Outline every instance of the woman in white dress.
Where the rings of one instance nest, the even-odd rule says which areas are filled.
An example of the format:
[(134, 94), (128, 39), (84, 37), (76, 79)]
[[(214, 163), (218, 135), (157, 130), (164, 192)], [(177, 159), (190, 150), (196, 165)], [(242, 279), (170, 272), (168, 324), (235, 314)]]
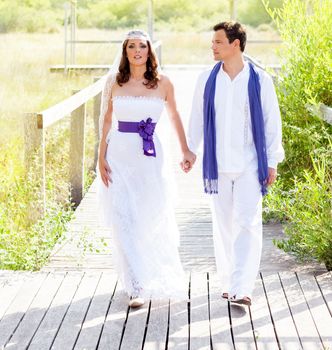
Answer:
[(123, 43), (122, 55), (117, 73), (108, 76), (103, 93), (101, 113), (101, 137), (99, 151), (99, 184), (98, 195), (103, 224), (111, 228), (113, 260), (124, 289), (131, 298), (128, 305), (135, 307), (143, 305), (145, 298), (157, 298), (179, 296), (184, 290), (184, 275), (178, 252), (178, 231), (169, 194), (169, 183), (164, 164), (163, 148), (158, 136), (158, 121), (165, 106), (178, 138), (183, 155), (182, 167), (187, 173), (195, 162), (195, 156), (188, 148), (182, 123), (175, 102), (173, 86), (167, 77), (158, 73), (158, 63), (148, 35), (139, 29), (128, 33)]

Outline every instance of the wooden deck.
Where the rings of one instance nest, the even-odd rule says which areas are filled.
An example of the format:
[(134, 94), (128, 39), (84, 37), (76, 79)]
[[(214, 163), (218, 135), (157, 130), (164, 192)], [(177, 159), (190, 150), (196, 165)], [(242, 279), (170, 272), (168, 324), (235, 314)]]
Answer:
[[(278, 250), (272, 243), (273, 238), (283, 237), (282, 227), (278, 225), (265, 225), (262, 262), (253, 297), (253, 305), (249, 308), (230, 304), (221, 297), (221, 287), (216, 273), (213, 248), (211, 215), (208, 205), (208, 197), (202, 194), (199, 167), (195, 168), (191, 174), (183, 174), (177, 165), (179, 156), (174, 146), (173, 158), (178, 194), (176, 206), (176, 216), (180, 231), (180, 254), (183, 265), (187, 273), (188, 297), (187, 301), (159, 300), (148, 301), (140, 310), (129, 310), (128, 298), (122, 290), (112, 266), (110, 247), (103, 247), (101, 240), (111, 244), (110, 232), (98, 225), (95, 185), (94, 183), (78, 208), (70, 225), (67, 237), (55, 247), (49, 262), (40, 272), (24, 272), (0, 271), (0, 349), (34, 349), (39, 350), (54, 349), (65, 350), (73, 349), (160, 350), (173, 349), (177, 350), (272, 349), (332, 349), (332, 275), (323, 266), (316, 263), (298, 263), (292, 256)], [(195, 79), (200, 70), (176, 70), (167, 72), (175, 84), (180, 110), (184, 118), (188, 116)], [(101, 249), (89, 251), (90, 246)]]
[(329, 272), (316, 277), (300, 274), (286, 272), (273, 274), (261, 274), (256, 282), (253, 305), (249, 308), (230, 304), (220, 297), (221, 290), (215, 273), (193, 273), (188, 276), (188, 301), (179, 301), (160, 300), (149, 302), (139, 310), (130, 310), (127, 306), (128, 299), (119, 286), (114, 273), (102, 272), (10, 273), (2, 272), (0, 276), (0, 349), (117, 349), (129, 350), (134, 349), (155, 350), (174, 349), (178, 350), (199, 349), (332, 349), (332, 299), (331, 276)]

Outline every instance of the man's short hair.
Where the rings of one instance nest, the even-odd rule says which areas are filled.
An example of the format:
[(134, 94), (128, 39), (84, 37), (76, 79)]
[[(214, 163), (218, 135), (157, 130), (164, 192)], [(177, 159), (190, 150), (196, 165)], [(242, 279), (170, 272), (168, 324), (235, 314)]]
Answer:
[(228, 39), (231, 44), (234, 40), (239, 39), (240, 43), (240, 48), (243, 53), (244, 50), (246, 45), (247, 35), (246, 37), (246, 32), (245, 28), (238, 22), (231, 21), (227, 22), (222, 22), (217, 24), (213, 27), (214, 31), (223, 30), (224, 30)]

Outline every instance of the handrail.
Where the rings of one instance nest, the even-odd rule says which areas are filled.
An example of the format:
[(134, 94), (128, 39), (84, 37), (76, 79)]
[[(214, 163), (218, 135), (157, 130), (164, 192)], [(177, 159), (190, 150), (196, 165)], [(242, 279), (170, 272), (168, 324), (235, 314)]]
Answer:
[(91, 85), (81, 90), (72, 96), (49, 108), (40, 113), (42, 116), (42, 120), (38, 127), (41, 128), (46, 128), (60, 120), (75, 110), (84, 103), (95, 96), (100, 93), (102, 89), (105, 82), (106, 75), (101, 77), (101, 78)]

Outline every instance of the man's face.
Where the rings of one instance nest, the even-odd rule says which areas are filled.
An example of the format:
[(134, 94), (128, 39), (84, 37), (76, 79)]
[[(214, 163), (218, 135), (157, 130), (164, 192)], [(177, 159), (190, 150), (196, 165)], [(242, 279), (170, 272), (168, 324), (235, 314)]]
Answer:
[(213, 52), (214, 58), (217, 62), (218, 61), (224, 60), (233, 56), (236, 51), (236, 48), (238, 45), (239, 40), (237, 39), (231, 43), (230, 44), (225, 32), (223, 29), (216, 31), (213, 36), (211, 48)]

